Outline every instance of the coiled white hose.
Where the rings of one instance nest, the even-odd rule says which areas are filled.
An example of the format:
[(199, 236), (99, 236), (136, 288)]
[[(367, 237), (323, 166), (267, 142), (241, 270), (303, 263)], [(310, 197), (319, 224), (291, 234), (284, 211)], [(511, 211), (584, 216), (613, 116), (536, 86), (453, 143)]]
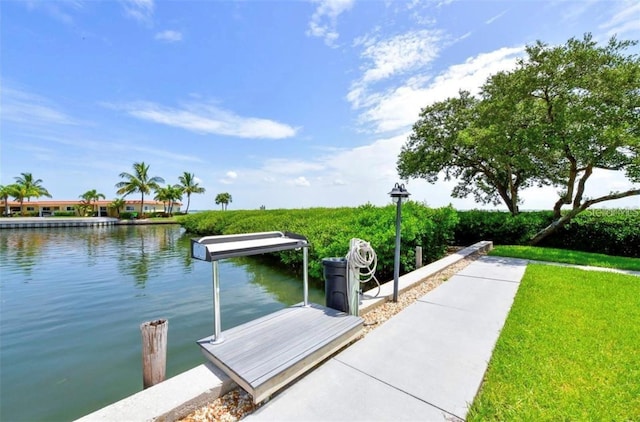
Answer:
[(375, 280), (378, 286), (378, 292), (380, 288), (380, 284), (375, 275), (377, 264), (377, 256), (370, 243), (358, 238), (351, 238), (349, 251), (346, 256), (348, 263), (349, 269), (358, 276), (360, 283), (365, 283), (373, 279)]

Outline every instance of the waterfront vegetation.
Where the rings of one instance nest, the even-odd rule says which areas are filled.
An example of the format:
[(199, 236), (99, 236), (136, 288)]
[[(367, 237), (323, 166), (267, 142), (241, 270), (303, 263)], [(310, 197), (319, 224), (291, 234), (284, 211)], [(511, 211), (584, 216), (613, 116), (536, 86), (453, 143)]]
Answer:
[[(395, 207), (391, 205), (384, 207), (364, 205), (358, 207), (263, 210), (211, 211), (181, 216), (176, 219), (190, 232), (199, 235), (232, 234), (263, 231), (291, 231), (307, 236), (312, 246), (310, 272), (313, 277), (322, 277), (320, 260), (324, 257), (345, 256), (351, 237), (360, 238), (370, 242), (378, 254), (380, 276), (388, 277), (392, 271), (395, 228)], [(522, 212), (515, 217), (506, 212), (472, 210), (468, 211), (457, 211), (450, 207), (432, 209), (415, 202), (410, 202), (403, 206), (401, 272), (413, 270), (415, 246), (422, 246), (425, 263), (440, 258), (448, 245), (467, 246), (482, 240), (491, 240), (496, 245), (525, 245), (530, 234), (544, 228), (553, 217), (552, 212)], [(547, 260), (557, 260), (563, 253), (546, 247), (562, 247), (567, 262), (596, 266), (598, 262), (609, 262), (609, 266), (636, 270), (640, 253), (640, 209), (586, 210), (543, 242), (545, 249), (525, 249), (529, 251), (539, 250), (546, 251)], [(299, 256), (284, 252), (279, 255), (283, 264), (297, 266), (301, 264)], [(616, 258), (566, 252), (567, 248), (595, 253), (620, 256)]]
[(529, 259), (543, 261), (581, 265), (637, 271), (640, 271), (640, 258), (635, 258), (614, 256), (563, 249), (513, 245), (496, 245), (493, 250), (489, 252), (489, 255)]
[[(551, 247), (630, 257), (640, 257), (640, 209), (591, 209), (578, 215), (537, 246)], [(455, 242), (459, 245), (468, 245), (481, 240), (491, 240), (497, 245), (526, 245), (531, 236), (553, 221), (553, 213), (549, 211), (520, 212), (516, 217), (507, 212), (478, 210), (458, 211), (459, 222), (455, 230)]]
[(535, 264), (529, 264), (504, 327), (495, 347), (483, 384), (470, 409), (467, 421), (498, 420), (640, 420), (640, 355), (637, 350), (640, 336), (640, 278), (636, 276)]
[[(368, 204), (359, 207), (264, 210), (212, 211), (179, 216), (178, 220), (188, 232), (201, 235), (215, 235), (270, 231), (288, 231), (304, 235), (309, 241), (311, 245), (309, 253), (309, 273), (312, 278), (322, 279), (321, 259), (327, 257), (343, 257), (347, 254), (351, 237), (368, 241), (378, 254), (378, 279), (384, 280), (392, 275), (394, 254), (396, 205), (378, 207)], [(458, 220), (456, 212), (452, 207), (438, 208), (434, 209), (415, 202), (409, 202), (403, 205), (401, 271), (406, 272), (415, 269), (415, 246), (422, 246), (424, 262), (430, 262), (443, 256), (448, 245), (452, 244), (454, 230)], [(275, 254), (284, 265), (300, 268), (302, 263), (301, 254), (288, 251)]]

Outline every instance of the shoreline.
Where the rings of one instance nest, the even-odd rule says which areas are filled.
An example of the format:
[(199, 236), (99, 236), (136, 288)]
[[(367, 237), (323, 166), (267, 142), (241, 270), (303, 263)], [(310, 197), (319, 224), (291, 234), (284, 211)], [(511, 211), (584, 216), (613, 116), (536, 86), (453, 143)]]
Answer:
[(152, 219), (126, 220), (110, 217), (0, 217), (0, 229), (19, 229), (42, 228), (88, 227), (120, 226), (133, 225), (158, 225), (179, 224), (175, 219), (169, 218), (160, 220)]

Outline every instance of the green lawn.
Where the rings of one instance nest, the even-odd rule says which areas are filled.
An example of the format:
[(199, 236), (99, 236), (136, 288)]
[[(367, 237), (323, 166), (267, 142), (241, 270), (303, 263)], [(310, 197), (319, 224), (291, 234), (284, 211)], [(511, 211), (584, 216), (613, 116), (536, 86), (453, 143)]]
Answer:
[(529, 264), (509, 315), (494, 351), (483, 385), (470, 410), (467, 421), (499, 420), (507, 421), (640, 421), (640, 277), (606, 272), (587, 271), (571, 268)]
[(498, 245), (488, 254), (491, 255), (538, 260), (583, 265), (623, 269), (627, 270), (640, 271), (640, 258), (635, 258), (615, 256), (569, 250), (528, 246), (516, 246)]

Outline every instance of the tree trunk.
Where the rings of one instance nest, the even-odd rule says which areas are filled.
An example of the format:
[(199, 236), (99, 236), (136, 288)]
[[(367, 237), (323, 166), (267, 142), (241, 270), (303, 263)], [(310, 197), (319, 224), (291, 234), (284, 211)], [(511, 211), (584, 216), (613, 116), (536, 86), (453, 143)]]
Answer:
[(548, 226), (539, 232), (529, 241), (529, 245), (533, 246), (536, 245), (544, 239), (554, 233), (568, 222), (575, 214), (570, 217), (569, 218), (569, 214), (554, 221)]
[(574, 208), (565, 215), (555, 220), (548, 226), (539, 232), (529, 241), (529, 245), (535, 245), (550, 235), (554, 233), (570, 221), (574, 217), (591, 206), (597, 203), (633, 196), (640, 195), (640, 189), (633, 189), (623, 192), (613, 193), (599, 198), (587, 200), (579, 206), (575, 201), (574, 204)]

